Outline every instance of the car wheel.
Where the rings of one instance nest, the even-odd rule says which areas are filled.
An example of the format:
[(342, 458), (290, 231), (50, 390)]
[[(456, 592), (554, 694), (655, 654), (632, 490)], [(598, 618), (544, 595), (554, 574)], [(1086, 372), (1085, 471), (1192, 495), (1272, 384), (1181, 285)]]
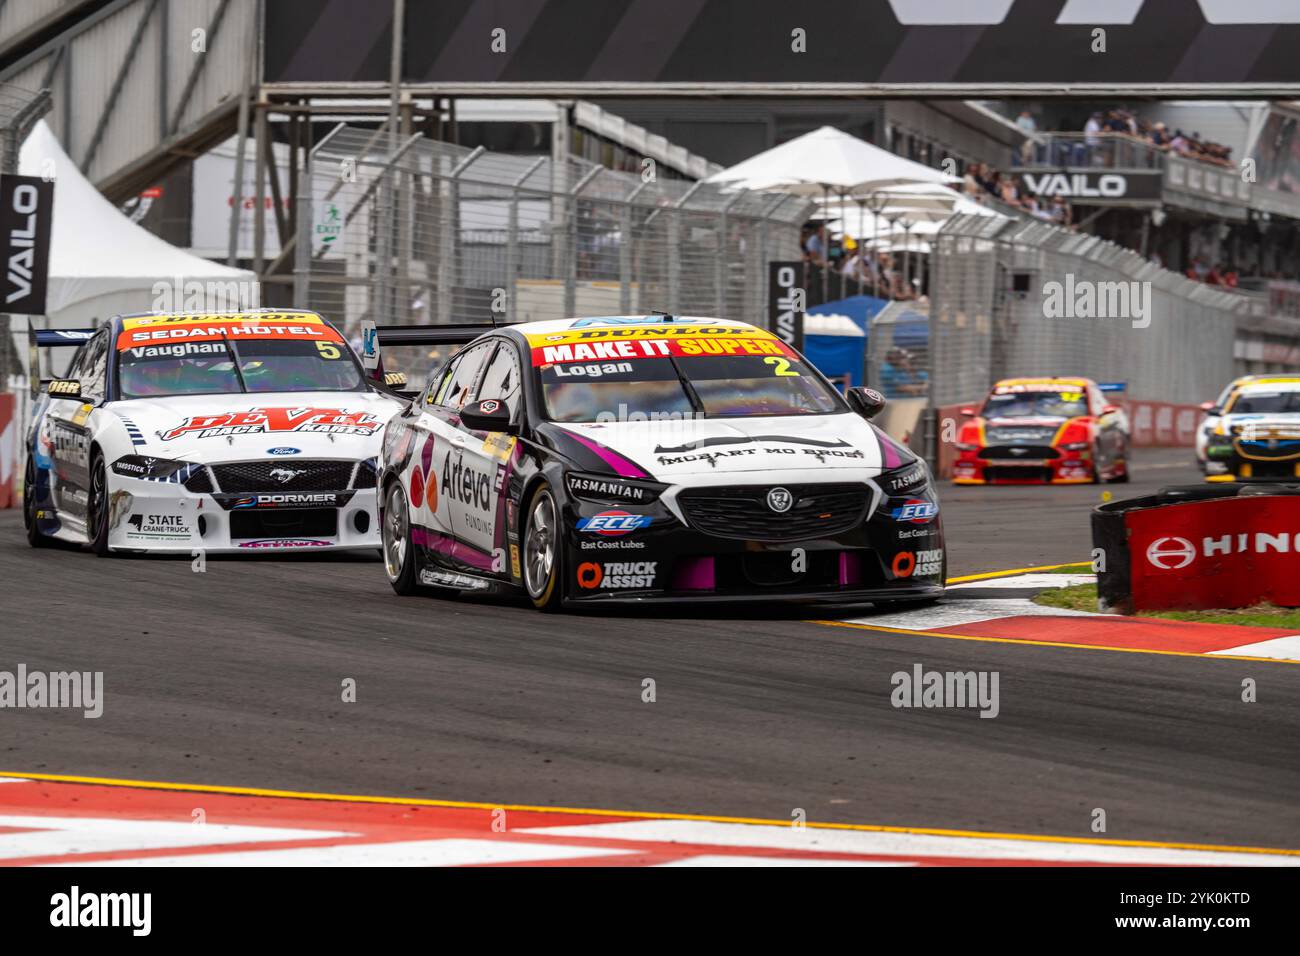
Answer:
[(93, 553), (100, 557), (111, 556), (108, 545), (110, 500), (108, 489), (106, 467), (102, 456), (97, 450), (93, 455), (91, 463), (90, 490), (87, 501), (86, 524), (86, 533), (89, 546)]
[(553, 612), (559, 609), (562, 598), (562, 554), (558, 507), (549, 485), (542, 483), (534, 493), (529, 506), (523, 538), (525, 588), (534, 606), (545, 612)]
[(386, 493), (384, 513), (381, 528), (382, 553), (386, 572), (391, 585), (398, 595), (409, 596), (417, 593), (419, 589), (416, 573), (416, 561), (412, 542), (408, 507), (405, 492), (400, 481), (393, 480), (389, 485)]
[(26, 534), (29, 545), (35, 548), (49, 547), (53, 542), (39, 530), (37, 523), (35, 493), (36, 470), (33, 459), (29, 455), (25, 471), (23, 499), (23, 517)]

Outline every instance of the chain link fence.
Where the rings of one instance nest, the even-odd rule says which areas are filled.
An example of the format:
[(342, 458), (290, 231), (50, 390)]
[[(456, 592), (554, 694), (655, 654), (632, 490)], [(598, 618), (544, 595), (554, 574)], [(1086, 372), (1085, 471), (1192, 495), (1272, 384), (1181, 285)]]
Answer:
[(931, 405), (942, 405), (976, 400), (998, 379), (1023, 375), (1080, 375), (1104, 382), (1125, 382), (1129, 397), (1192, 404), (1217, 393), (1235, 374), (1234, 349), (1238, 319), (1249, 313), (1249, 297), (1186, 279), (1106, 240), (1039, 222), (956, 215), (936, 236), (929, 340)]
[(726, 191), (707, 185), (610, 170), (581, 159), (497, 153), (414, 137), (390, 141), (387, 133), (341, 125), (313, 151), (310, 172), (312, 209), (299, 217), (295, 304), (317, 309), (353, 335), (365, 318), (382, 325), (532, 321), (580, 315), (610, 315), (658, 310), (765, 322), (768, 261), (800, 258), (799, 233), (813, 203), (798, 196)]

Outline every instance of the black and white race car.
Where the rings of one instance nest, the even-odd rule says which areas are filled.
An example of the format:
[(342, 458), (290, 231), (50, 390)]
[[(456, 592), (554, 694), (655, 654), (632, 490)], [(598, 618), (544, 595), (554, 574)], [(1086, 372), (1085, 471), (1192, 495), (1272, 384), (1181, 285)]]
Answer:
[(379, 345), (467, 342), (438, 369), (406, 409), (388, 422), (383, 439), (380, 516), (387, 575), (396, 592), (407, 596), (426, 586), (447, 592), (522, 591), (541, 610), (584, 604), (691, 601), (925, 602), (941, 594), (946, 565), (938, 502), (927, 464), (867, 421), (885, 405), (879, 393), (857, 387), (845, 397), (795, 351), (769, 333), (744, 323), (706, 318), (653, 315), (549, 321), (492, 328), (379, 329)]
[(78, 346), (65, 377), (49, 382), (33, 409), (24, 495), (24, 516), (28, 539), (34, 547), (56, 540), (87, 545), (101, 556), (120, 551), (220, 552), (245, 553), (379, 548), (376, 501), (380, 429), (402, 406), (401, 398), (367, 377), (350, 345), (316, 313), (269, 310), (237, 313), (189, 313), (118, 316), (98, 329), (33, 331), (33, 377), (39, 381), (40, 349)]

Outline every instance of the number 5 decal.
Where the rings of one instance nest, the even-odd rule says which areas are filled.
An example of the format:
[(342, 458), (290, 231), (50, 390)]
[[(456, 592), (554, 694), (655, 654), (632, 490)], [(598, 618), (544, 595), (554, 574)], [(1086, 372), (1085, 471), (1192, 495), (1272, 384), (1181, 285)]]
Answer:
[(790, 369), (790, 363), (788, 359), (781, 357), (772, 356), (764, 359), (764, 363), (774, 367), (774, 374), (778, 376), (788, 376), (799, 377), (800, 373)]
[(341, 358), (341, 352), (334, 344), (322, 341), (318, 341), (316, 344), (318, 351), (322, 357), (328, 360), (334, 360)]

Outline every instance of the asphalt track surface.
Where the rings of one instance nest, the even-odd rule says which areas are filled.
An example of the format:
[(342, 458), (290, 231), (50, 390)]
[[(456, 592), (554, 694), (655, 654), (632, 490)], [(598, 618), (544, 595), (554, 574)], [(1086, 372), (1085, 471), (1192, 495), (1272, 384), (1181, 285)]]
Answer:
[[(106, 710), (97, 721), (66, 710), (0, 710), (0, 770), (350, 794), (785, 819), (800, 807), (811, 821), (1090, 837), (1094, 807), (1107, 811), (1106, 838), (1300, 848), (1300, 666), (969, 641), (834, 627), (808, 622), (798, 611), (606, 613), (547, 617), (517, 605), (393, 596), (377, 559), (218, 560), (196, 575), (187, 559), (102, 559), (72, 550), (30, 550), (22, 536), (19, 513), (0, 512), (0, 670), (103, 670)], [(945, 489), (941, 492), (953, 575), (1078, 560), (1088, 555), (1087, 516), (1104, 487)], [(1001, 714), (991, 721), (970, 710), (897, 710), (890, 705), (891, 674), (918, 664), (937, 670), (997, 670), (1001, 680)], [(1125, 495), (1196, 479), (1184, 453), (1148, 453)], [(1239, 699), (1245, 677), (1258, 681), (1258, 703)], [(357, 702), (341, 702), (343, 679), (356, 680)], [(656, 702), (642, 702), (643, 679), (655, 680)]]

